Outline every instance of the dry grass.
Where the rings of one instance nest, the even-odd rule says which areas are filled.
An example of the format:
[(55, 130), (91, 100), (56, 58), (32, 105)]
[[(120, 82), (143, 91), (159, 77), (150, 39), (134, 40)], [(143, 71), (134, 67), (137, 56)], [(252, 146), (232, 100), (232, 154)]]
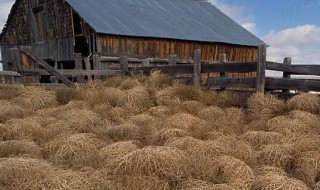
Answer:
[(293, 169), (293, 163), (294, 165), (296, 150), (295, 152), (294, 146), (287, 144), (270, 144), (262, 147), (261, 150), (256, 153), (257, 160), (260, 165), (266, 165), (278, 167), (284, 169), (286, 172), (291, 173)]
[(261, 166), (257, 169), (256, 174), (259, 176), (270, 174), (273, 174), (283, 176), (288, 176), (288, 175), (285, 170), (284, 170), (281, 168), (273, 166), (268, 166), (262, 165), (264, 166)]
[(198, 114), (200, 118), (208, 121), (209, 120), (217, 121), (221, 119), (225, 116), (225, 113), (223, 109), (219, 107), (214, 106), (211, 106), (207, 107), (201, 110)]
[(268, 174), (264, 175), (258, 176), (255, 182), (253, 189), (256, 190), (271, 190), (275, 189), (280, 190), (307, 190), (309, 189), (302, 181), (284, 176), (275, 174)]
[(71, 88), (67, 88), (63, 89), (60, 89), (56, 90), (56, 99), (58, 103), (64, 105), (64, 104), (68, 104), (69, 102), (73, 100), (77, 100), (81, 99), (80, 94), (80, 93), (79, 89)]
[(152, 72), (149, 78), (146, 83), (146, 85), (151, 94), (155, 94), (159, 90), (172, 85), (173, 83), (173, 77), (170, 76), (165, 74), (162, 74), (160, 70)]
[(106, 168), (114, 166), (114, 165), (117, 161), (117, 160), (131, 152), (138, 150), (139, 148), (137, 144), (137, 142), (133, 141), (121, 141), (123, 142), (119, 142), (113, 143), (102, 148), (99, 152), (100, 157), (102, 166)]
[(187, 113), (194, 114), (192, 115), (197, 115), (204, 107), (205, 106), (201, 103), (197, 101), (193, 101), (195, 100), (191, 101), (186, 101), (182, 102), (180, 106), (183, 111)]
[(299, 154), (297, 157), (295, 169), (294, 174), (295, 177), (303, 181), (311, 188), (319, 181), (320, 167), (320, 155), (319, 151), (307, 151), (309, 152), (304, 152)]
[(175, 113), (175, 110), (173, 108), (166, 106), (155, 106), (153, 107), (152, 107), (148, 110), (151, 115), (156, 117), (163, 118), (170, 116)]
[(16, 97), (18, 97), (20, 92), (19, 93), (19, 89), (11, 88), (13, 89), (9, 88), (0, 88), (0, 100), (10, 100)]
[(142, 87), (135, 87), (135, 88), (125, 91), (125, 95), (120, 97), (120, 100), (123, 107), (127, 110), (133, 113), (140, 113), (143, 111), (145, 111), (152, 107), (154, 104), (149, 93), (148, 93), (146, 88)]
[(165, 180), (172, 183), (181, 180), (187, 176), (187, 170), (186, 166), (187, 158), (185, 153), (175, 148), (169, 147), (148, 147), (131, 152), (118, 160), (116, 168), (114, 170), (114, 174), (118, 175), (149, 176), (156, 177), (162, 180)]
[(189, 180), (181, 183), (180, 188), (180, 189), (187, 190), (235, 190), (235, 189), (231, 187), (226, 184), (215, 184), (200, 180)]
[(157, 104), (159, 106), (178, 106), (181, 102), (182, 100), (178, 97), (174, 95), (174, 88), (171, 86), (160, 90), (156, 92), (154, 96)]
[(320, 134), (320, 118), (317, 114), (313, 114), (305, 111), (301, 111), (295, 110), (296, 111), (292, 111), (289, 113), (289, 117), (294, 120), (298, 120), (303, 123), (309, 125), (312, 129), (312, 131), (317, 132), (315, 133)]
[(47, 135), (48, 131), (44, 128), (36, 121), (32, 118), (28, 117), (29, 118), (21, 119), (12, 119), (6, 122), (5, 129), (6, 133), (5, 131), (3, 138), (5, 140), (21, 140), (28, 139), (32, 140), (36, 142), (40, 142), (44, 141), (47, 137)]
[(111, 183), (113, 186), (113, 190), (169, 190), (170, 188), (169, 184), (166, 181), (162, 180), (157, 179), (159, 178), (148, 176), (136, 176), (122, 175), (120, 176), (114, 176), (110, 177)]
[(45, 161), (31, 158), (0, 158), (0, 184), (6, 189), (21, 189), (28, 190), (41, 189), (45, 189), (45, 180), (50, 176), (54, 175), (54, 168), (49, 164)]
[(12, 140), (10, 141), (4, 141), (0, 142), (0, 158), (17, 156), (28, 157), (37, 158), (41, 158), (41, 148), (32, 141), (24, 140), (16, 141), (18, 140)]
[(189, 131), (195, 131), (202, 128), (205, 123), (204, 121), (197, 117), (190, 114), (184, 113), (177, 113), (165, 120), (163, 124), (164, 128), (176, 128), (183, 129)]
[(306, 93), (302, 93), (293, 97), (287, 101), (287, 106), (289, 110), (295, 110), (306, 111), (311, 113), (315, 113), (315, 114), (319, 113), (320, 109), (320, 98), (319, 96), (315, 94)]
[(241, 140), (242, 139), (247, 142), (253, 147), (259, 150), (262, 146), (272, 144), (278, 144), (283, 142), (284, 141), (284, 137), (282, 134), (275, 132), (254, 131), (253, 131), (249, 131), (247, 132), (241, 136)]
[(251, 118), (258, 119), (256, 118), (264, 119), (268, 119), (284, 111), (285, 107), (285, 106), (284, 102), (269, 94), (256, 93), (251, 96), (248, 100), (247, 104), (248, 106), (248, 110), (251, 116)]
[(32, 110), (36, 110), (44, 108), (52, 107), (57, 105), (56, 96), (55, 92), (53, 91), (46, 90), (42, 88), (38, 87), (26, 87), (22, 89), (21, 88), (20, 96), (14, 100), (19, 104), (19, 105), (26, 109)]
[(154, 141), (152, 142), (156, 145), (160, 145), (159, 146), (163, 145), (167, 142), (174, 138), (179, 137), (184, 137), (188, 135), (188, 132), (186, 130), (173, 128), (164, 128), (157, 132), (156, 136), (154, 137)]
[(137, 80), (139, 79), (133, 78), (128, 78), (126, 79), (122, 82), (118, 88), (121, 90), (127, 90), (132, 89), (137, 87), (141, 87), (143, 85)]
[(80, 133), (69, 136), (64, 136), (56, 138), (55, 140), (48, 143), (44, 146), (43, 151), (44, 157), (48, 159), (54, 163), (60, 165), (67, 167), (80, 168), (86, 166), (93, 167), (97, 167), (99, 164), (99, 149), (102, 145), (101, 141), (93, 134)]
[(21, 118), (25, 116), (26, 115), (26, 111), (18, 105), (17, 105), (5, 100), (0, 100), (0, 123), (2, 123), (12, 118)]
[(110, 127), (107, 132), (108, 136), (114, 141), (123, 141), (136, 140), (140, 140), (141, 136), (140, 133), (140, 129), (137, 125), (126, 123), (128, 124), (122, 124)]
[(217, 175), (214, 179), (214, 182), (220, 184), (226, 184), (236, 189), (251, 189), (252, 186), (255, 178), (254, 174), (251, 168), (242, 161), (232, 157), (228, 156), (221, 156), (217, 161), (217, 171), (218, 171)]

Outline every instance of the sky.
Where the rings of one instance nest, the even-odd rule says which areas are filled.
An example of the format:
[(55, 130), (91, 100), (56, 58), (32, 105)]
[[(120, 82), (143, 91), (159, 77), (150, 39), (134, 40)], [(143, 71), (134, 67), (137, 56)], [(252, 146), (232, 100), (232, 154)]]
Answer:
[[(292, 57), (293, 64), (320, 64), (320, 0), (207, 0), (217, 7), (248, 30), (266, 42), (269, 46), (267, 54), (267, 59), (271, 61), (283, 62), (284, 57)], [(14, 0), (0, 0), (0, 28), (2, 28), (5, 23)]]

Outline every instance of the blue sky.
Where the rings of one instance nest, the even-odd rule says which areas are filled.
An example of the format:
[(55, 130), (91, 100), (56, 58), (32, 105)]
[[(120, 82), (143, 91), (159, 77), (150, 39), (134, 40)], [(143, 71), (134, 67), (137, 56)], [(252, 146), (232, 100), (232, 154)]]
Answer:
[[(248, 30), (256, 35), (270, 45), (267, 56), (268, 60), (281, 62), (285, 56), (289, 56), (293, 58), (293, 64), (320, 64), (320, 0), (207, 0), (209, 1)], [(14, 0), (0, 0), (0, 28), (2, 28), (6, 20)]]

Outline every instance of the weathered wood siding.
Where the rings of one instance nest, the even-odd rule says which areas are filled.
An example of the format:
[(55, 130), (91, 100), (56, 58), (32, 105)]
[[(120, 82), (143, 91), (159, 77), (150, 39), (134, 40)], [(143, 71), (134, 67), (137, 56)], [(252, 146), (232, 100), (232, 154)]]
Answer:
[[(72, 21), (72, 8), (63, 0), (18, 0), (15, 5), (14, 10), (9, 17), (5, 32), (1, 39), (1, 46), (4, 54), (2, 54), (4, 65), (6, 64), (6, 61), (10, 60), (10, 55), (8, 49), (9, 48), (17, 46), (32, 46), (33, 49), (38, 56), (47, 58), (51, 57), (58, 61), (70, 60), (73, 59), (73, 49), (74, 43)], [(40, 29), (42, 33), (40, 37)], [(41, 19), (39, 23), (39, 18)]]
[[(257, 61), (258, 53), (258, 47), (251, 47), (235, 45), (224, 44), (214, 43), (206, 43), (186, 41), (176, 40), (159, 39), (143, 38), (125, 37), (113, 36), (98, 36), (97, 40), (98, 42), (98, 51), (102, 52), (109, 55), (120, 54), (126, 54), (134, 56), (152, 57), (167, 58), (171, 54), (176, 54), (179, 59), (189, 60), (193, 60), (193, 53), (195, 49), (202, 49), (202, 61), (215, 62), (219, 62), (219, 54), (227, 54), (227, 62), (252, 62)], [(239, 74), (235, 75), (231, 74), (228, 74), (229, 77), (238, 76), (245, 77), (249, 77), (254, 75), (252, 72), (247, 74)]]

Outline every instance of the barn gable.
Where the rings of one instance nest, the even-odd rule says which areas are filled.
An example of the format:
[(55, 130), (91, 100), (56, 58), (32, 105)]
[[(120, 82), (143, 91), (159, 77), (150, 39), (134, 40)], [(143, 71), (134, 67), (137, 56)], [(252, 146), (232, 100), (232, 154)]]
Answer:
[(205, 1), (185, 0), (96, 0), (66, 0), (80, 16), (90, 24), (97, 33), (115, 35), (142, 37), (148, 37), (194, 41), (207, 42), (213, 42), (251, 46), (257, 46), (257, 44), (264, 42), (249, 32), (210, 3)]

